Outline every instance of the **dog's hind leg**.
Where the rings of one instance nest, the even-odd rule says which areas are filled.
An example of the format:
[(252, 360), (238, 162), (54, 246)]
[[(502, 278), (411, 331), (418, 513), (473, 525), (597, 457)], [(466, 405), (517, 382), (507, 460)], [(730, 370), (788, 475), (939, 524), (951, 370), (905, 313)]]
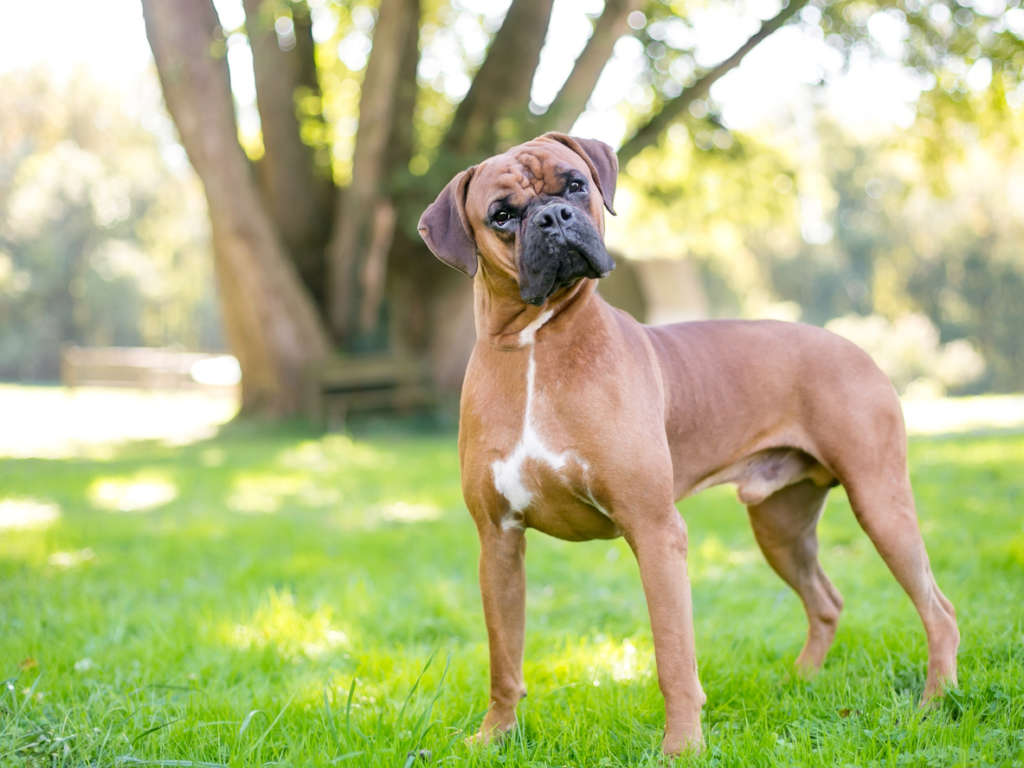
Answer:
[(959, 634), (953, 606), (940, 590), (934, 578), (919, 527), (909, 480), (905, 471), (878, 472), (867, 481), (864, 474), (854, 475), (854, 480), (844, 483), (856, 518), (897, 580), (915, 605), (926, 631), (929, 655), (927, 677), (923, 695), (923, 702), (942, 694), (945, 684), (956, 684), (956, 654), (959, 643)]
[(803, 603), (808, 619), (808, 632), (805, 645), (795, 662), (802, 675), (810, 675), (819, 669), (833, 641), (843, 603), (840, 594), (827, 578), (818, 559), (817, 524), (829, 489), (809, 480), (805, 480), (779, 490), (760, 503), (748, 506), (749, 518), (757, 541), (770, 566), (796, 591)]

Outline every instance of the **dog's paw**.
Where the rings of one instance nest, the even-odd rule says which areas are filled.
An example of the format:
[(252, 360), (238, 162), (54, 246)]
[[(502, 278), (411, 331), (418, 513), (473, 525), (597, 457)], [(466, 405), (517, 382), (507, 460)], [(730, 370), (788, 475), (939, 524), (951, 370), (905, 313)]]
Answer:
[(803, 681), (808, 682), (812, 680), (818, 676), (822, 669), (822, 663), (812, 659), (805, 659), (802, 653), (797, 659), (794, 664), (793, 670), (796, 678)]
[(699, 728), (696, 732), (675, 734), (673, 733), (666, 733), (663, 739), (662, 746), (662, 752), (667, 756), (674, 757), (684, 754), (690, 754), (695, 755), (703, 751), (705, 745), (703, 738), (702, 733)]
[(515, 726), (515, 720), (507, 724), (489, 724), (486, 719), (477, 732), (464, 740), (465, 744), (472, 748), (478, 748), (485, 747), (502, 742), (509, 732), (511, 732)]
[(496, 739), (500, 739), (501, 735), (500, 733), (496, 735), (493, 731), (486, 732), (482, 730), (478, 730), (477, 732), (469, 736), (464, 739), (465, 744), (472, 747), (483, 747), (492, 744)]

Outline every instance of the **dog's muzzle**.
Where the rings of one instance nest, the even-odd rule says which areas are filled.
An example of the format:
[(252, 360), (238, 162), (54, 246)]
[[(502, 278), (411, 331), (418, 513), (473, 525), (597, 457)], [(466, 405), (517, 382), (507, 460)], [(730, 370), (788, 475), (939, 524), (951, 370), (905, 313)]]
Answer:
[(519, 285), (522, 299), (531, 304), (540, 305), (554, 292), (582, 278), (600, 278), (606, 276), (615, 266), (595, 226), (583, 210), (560, 201), (548, 203), (535, 210), (525, 223), (519, 267)]

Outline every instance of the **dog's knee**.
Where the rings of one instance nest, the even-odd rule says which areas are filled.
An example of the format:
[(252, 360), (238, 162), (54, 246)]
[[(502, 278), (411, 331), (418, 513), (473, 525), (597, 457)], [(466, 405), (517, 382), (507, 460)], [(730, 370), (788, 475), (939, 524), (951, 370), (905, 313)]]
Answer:
[(818, 574), (813, 593), (815, 597), (813, 605), (808, 606), (808, 613), (812, 621), (816, 622), (834, 631), (837, 626), (844, 604), (843, 600), (839, 592), (822, 574)]
[(669, 519), (664, 525), (660, 525), (653, 533), (662, 546), (666, 548), (673, 554), (685, 559), (688, 555), (688, 528), (682, 517), (677, 514), (674, 518)]
[(834, 632), (838, 625), (841, 609), (830, 602), (819, 607), (814, 613), (814, 619), (817, 623)]

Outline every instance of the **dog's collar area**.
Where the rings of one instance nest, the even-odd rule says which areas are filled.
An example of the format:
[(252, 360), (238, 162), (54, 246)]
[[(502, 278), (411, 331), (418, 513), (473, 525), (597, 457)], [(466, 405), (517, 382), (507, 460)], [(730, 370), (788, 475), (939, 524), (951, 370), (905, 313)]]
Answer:
[(548, 309), (543, 311), (522, 330), (518, 333), (518, 343), (520, 347), (530, 346), (534, 343), (536, 334), (539, 329), (550, 320), (554, 313), (554, 309)]
[(491, 336), (491, 344), (498, 348), (508, 350), (516, 350), (532, 347), (536, 340), (537, 334), (560, 310), (561, 306), (553, 306), (546, 302), (546, 306), (536, 307), (532, 305), (527, 305), (509, 322)]
[(491, 345), (497, 348), (507, 350), (516, 350), (531, 347), (536, 342), (538, 332), (563, 313), (578, 305), (581, 306), (594, 292), (595, 280), (580, 280), (568, 287), (566, 293), (554, 300), (549, 299), (539, 307), (531, 305), (520, 305), (519, 310), (496, 330), (488, 334)]

